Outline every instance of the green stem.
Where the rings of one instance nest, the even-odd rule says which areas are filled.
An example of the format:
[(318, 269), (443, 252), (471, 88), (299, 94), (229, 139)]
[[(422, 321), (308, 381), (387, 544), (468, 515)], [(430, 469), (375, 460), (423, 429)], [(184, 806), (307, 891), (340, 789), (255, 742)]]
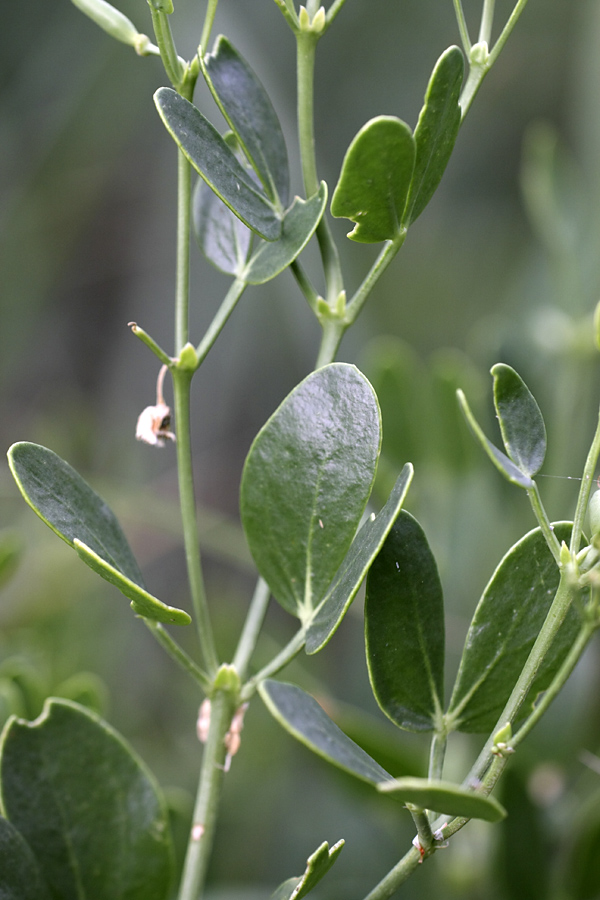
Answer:
[(191, 445), (190, 422), (190, 392), (192, 372), (176, 368), (172, 370), (173, 378), (174, 401), (177, 431), (177, 452), (180, 501), (186, 561), (191, 594), (200, 644), (205, 665), (211, 678), (218, 668), (218, 661), (206, 597), (200, 557), (198, 528), (195, 499)]
[(569, 573), (562, 571), (558, 589), (546, 618), (521, 673), (490, 737), (486, 743), (466, 780), (467, 784), (482, 781), (491, 761), (494, 735), (508, 723), (512, 723), (528, 694), (539, 669), (566, 615), (577, 590), (577, 586), (572, 583)]
[(387, 874), (371, 892), (363, 900), (388, 900), (396, 891), (413, 873), (421, 861), (421, 857), (419, 851), (413, 846), (392, 869)]
[(300, 289), (313, 312), (317, 315), (318, 309), (318, 294), (297, 258), (290, 264), (290, 268)]
[(537, 703), (533, 711), (524, 724), (510, 740), (510, 745), (515, 748), (527, 735), (542, 717), (567, 681), (574, 669), (596, 629), (589, 623), (585, 623), (578, 635), (568, 654), (549, 687)]
[[(309, 32), (298, 31), (296, 35), (297, 41), (297, 93), (299, 146), (301, 158), (305, 195), (311, 198), (318, 190), (320, 185), (317, 172), (314, 131), (314, 72), (316, 49), (319, 36)], [(327, 288), (327, 300), (330, 305), (334, 303), (343, 288), (343, 282), (338, 252), (334, 242), (326, 219), (322, 218), (316, 230), (323, 265)]]
[(428, 776), (430, 780), (441, 780), (443, 772), (443, 768), (447, 742), (447, 732), (436, 732), (433, 737), (431, 743)]
[(416, 826), (419, 843), (425, 854), (428, 855), (434, 845), (435, 840), (428, 817), (424, 810), (411, 804), (406, 804), (407, 808), (411, 815)]
[(265, 580), (259, 577), (232, 663), (239, 675), (240, 679), (244, 679), (251, 656), (255, 648), (266, 613), (270, 598), (270, 589)]
[(200, 365), (207, 355), (234, 309), (247, 285), (248, 284), (237, 277), (232, 284), (221, 304), (218, 311), (206, 332), (202, 340), (196, 349), (196, 353), (198, 357), (198, 365)]
[(224, 691), (218, 691), (212, 699), (209, 734), (204, 750), (190, 836), (183, 871), (178, 900), (197, 900), (201, 897), (214, 837), (217, 813), (224, 770), (226, 751), (224, 740), (230, 725), (233, 712), (230, 699)]
[(167, 14), (161, 10), (157, 10), (149, 1), (153, 27), (164, 68), (167, 75), (172, 84), (176, 89), (180, 88), (185, 78), (186, 71), (184, 62), (177, 54)]
[(493, 48), (490, 53), (489, 63), (491, 67), (495, 62), (498, 56), (515, 26), (527, 3), (527, 0), (518, 0), (507, 22)]
[(343, 322), (333, 319), (325, 319), (322, 323), (323, 330), (317, 359), (315, 365), (315, 370), (334, 361), (341, 340), (348, 326)]
[(335, 18), (341, 10), (347, 0), (334, 0), (327, 12), (326, 19), (326, 29), (330, 26)]
[(241, 698), (242, 702), (249, 700), (255, 692), (259, 683), (269, 677), (276, 674), (290, 662), (300, 651), (304, 645), (306, 637), (304, 628), (301, 628), (293, 637), (283, 649), (264, 667), (245, 684), (241, 692)]
[(560, 564), (560, 543), (557, 538), (551, 525), (542, 503), (537, 484), (534, 482), (533, 488), (527, 489), (527, 494), (531, 504), (537, 521), (544, 536), (549, 548), (557, 563)]
[(574, 554), (578, 552), (583, 528), (583, 523), (589, 501), (589, 497), (592, 485), (592, 481), (600, 453), (600, 412), (599, 419), (591, 446), (586, 461), (583, 472), (581, 485), (576, 508), (570, 546), (571, 553)]
[(176, 269), (175, 320), (175, 355), (177, 356), (188, 341), (189, 315), (189, 288), (191, 212), (191, 165), (181, 150), (178, 150), (177, 234)]
[(347, 308), (346, 321), (348, 325), (353, 323), (362, 309), (366, 300), (377, 282), (394, 258), (403, 244), (407, 234), (407, 229), (403, 229), (394, 240), (386, 242), (373, 265), (357, 291), (348, 303)]
[(208, 676), (188, 655), (164, 628), (160, 623), (144, 618), (143, 621), (156, 639), (166, 651), (195, 681), (206, 695), (212, 689), (212, 683)]
[(470, 55), (471, 47), (471, 42), (461, 0), (454, 0), (454, 7), (460, 35), (464, 50), (467, 57)]
[(205, 16), (200, 45), (204, 52), (206, 52), (206, 50), (214, 22), (214, 20), (218, 4), (218, 0), (209, 0)]
[(164, 365), (171, 366), (173, 361), (151, 336), (147, 334), (144, 330), (134, 322), (130, 322), (128, 325), (132, 331), (142, 342), (146, 344)]
[(494, 12), (495, 0), (484, 0), (484, 4), (480, 26), (480, 29), (478, 39), (479, 42), (484, 42), (489, 46), (491, 40)]

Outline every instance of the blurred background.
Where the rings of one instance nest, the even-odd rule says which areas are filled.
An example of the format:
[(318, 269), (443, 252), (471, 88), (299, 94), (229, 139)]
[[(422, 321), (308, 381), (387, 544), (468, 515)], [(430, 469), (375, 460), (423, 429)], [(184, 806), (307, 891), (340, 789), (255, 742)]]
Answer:
[[(454, 390), (461, 385), (493, 439), (490, 366), (499, 360), (515, 366), (538, 399), (549, 430), (549, 452), (540, 487), (550, 515), (558, 520), (572, 517), (580, 473), (597, 417), (600, 373), (590, 322), (600, 291), (600, 0), (532, 0), (469, 113), (441, 186), (342, 346), (339, 358), (360, 365), (381, 394), (385, 444), (373, 504), (377, 509), (404, 461), (417, 467), (408, 507), (422, 521), (439, 565), (446, 596), (449, 681), (456, 670), (469, 620), (486, 582), (510, 545), (535, 525), (524, 495), (503, 481), (472, 442), (456, 410)], [(135, 320), (169, 352), (172, 344), (176, 156), (154, 108), (152, 93), (165, 82), (159, 63), (111, 40), (66, 0), (30, 0), (4, 8), (0, 33), (0, 355), (2, 447), (20, 439), (43, 443), (74, 465), (116, 510), (153, 592), (170, 604), (187, 606), (172, 446), (159, 451), (134, 441), (136, 417), (154, 398), (157, 361), (126, 326)], [(199, 698), (132, 614), (124, 597), (98, 579), (27, 509), (4, 464), (0, 465), (0, 521), (5, 582), (0, 593), (0, 724), (11, 712), (34, 718), (48, 693), (70, 697), (95, 707), (132, 742), (167, 790), (177, 839), (183, 847), (200, 752), (193, 732)], [(504, 799), (517, 812), (502, 826), (472, 825), (404, 887), (402, 895), (484, 898), (600, 897), (600, 777), (579, 754), (600, 752), (599, 662), (592, 646), (560, 700), (520, 753), (503, 787)], [(257, 700), (246, 717), (242, 749), (226, 779), (222, 823), (210, 876), (214, 898), (266, 896), (284, 879), (302, 871), (305, 858), (324, 840), (346, 838), (347, 848), (318, 893), (329, 898), (361, 897), (394, 865), (413, 835), (408, 816), (398, 805), (330, 769), (280, 730)], [(206, 573), (220, 646), (230, 655), (253, 589), (254, 573), (238, 522), (237, 501), (242, 462), (256, 432), (290, 389), (313, 368), (319, 329), (289, 273), (247, 292), (194, 382), (195, 460)], [(348, 142), (369, 117), (397, 114), (414, 127), (431, 70), (442, 50), (459, 40), (451, 0), (349, 0), (318, 48), (316, 126), (320, 174), (333, 190)], [(425, 739), (396, 731), (378, 711), (370, 694), (362, 641), (361, 600), (357, 600), (343, 627), (320, 657), (298, 660), (285, 674), (321, 698), (337, 721), (396, 775), (423, 772)], [(272, 0), (221, 0), (214, 33), (225, 32), (265, 83), (284, 126), (297, 191), (301, 190), (295, 141), (295, 64), (293, 39)], [(197, 345), (230, 282), (194, 253), (192, 289), (192, 339)], [(181, 55), (193, 55), (202, 25), (205, 2), (177, 0), (172, 25)], [(347, 223), (334, 221), (350, 292), (358, 285), (378, 249), (346, 241)], [(257, 653), (257, 666), (291, 635), (294, 623), (274, 608)], [(481, 741), (458, 735), (449, 750), (448, 777), (464, 775)], [(123, 0), (118, 4), (142, 32), (151, 30), (144, 0)], [(464, 2), (473, 37), (478, 27), (480, 0)], [(218, 123), (211, 101), (199, 85), (196, 103)], [(513, 4), (497, 0), (497, 20), (503, 21)], [(194, 653), (193, 634), (180, 630), (176, 636)]]

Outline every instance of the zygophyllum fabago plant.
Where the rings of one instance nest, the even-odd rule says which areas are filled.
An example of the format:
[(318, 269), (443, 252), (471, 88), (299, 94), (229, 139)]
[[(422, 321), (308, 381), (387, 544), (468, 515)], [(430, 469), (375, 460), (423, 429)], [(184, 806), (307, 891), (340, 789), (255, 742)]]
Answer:
[[(545, 427), (538, 405), (517, 373), (504, 363), (493, 367), (494, 400), (505, 449), (501, 451), (483, 435), (462, 393), (458, 398), (470, 427), (500, 473), (528, 495), (537, 525), (503, 556), (475, 611), (448, 706), (444, 704), (444, 619), (442, 585), (423, 528), (403, 507), (414, 471), (407, 461), (381, 511), (365, 516), (381, 449), (380, 409), (373, 387), (355, 366), (335, 362), (337, 347), (437, 188), (470, 105), (527, 3), (519, 0), (492, 46), (493, 0), (484, 0), (478, 40), (472, 44), (460, 0), (453, 0), (463, 48), (449, 47), (434, 66), (416, 128), (389, 114), (368, 121), (351, 143), (332, 194), (318, 176), (313, 129), (313, 73), (317, 46), (342, 11), (346, 0), (335, 0), (327, 9), (312, 0), (298, 10), (292, 0), (274, 0), (297, 43), (298, 137), (305, 197), (291, 197), (286, 145), (275, 110), (249, 63), (223, 34), (210, 41), (218, 0), (208, 0), (197, 55), (182, 60), (171, 35), (172, 0), (148, 0), (156, 44), (105, 0), (74, 0), (76, 5), (116, 39), (161, 60), (170, 84), (155, 93), (157, 113), (174, 141), (178, 167), (175, 339), (172, 355), (134, 322), (130, 327), (160, 362), (156, 402), (141, 413), (135, 436), (152, 445), (175, 442), (191, 609), (177, 609), (150, 592), (115, 516), (93, 489), (53, 451), (31, 443), (14, 443), (9, 452), (10, 468), (27, 503), (90, 567), (128, 597), (134, 613), (197, 686), (200, 711), (196, 729), (204, 748), (184, 870), (175, 874), (167, 818), (160, 790), (138, 757), (105, 722), (76, 703), (52, 698), (34, 723), (13, 716), (3, 731), (0, 766), (0, 893), (5, 899), (196, 900), (202, 895), (217, 821), (221, 785), (240, 746), (245, 711), (258, 695), (281, 726), (320, 756), (404, 804), (415, 822), (416, 838), (366, 899), (384, 900), (471, 819), (499, 822), (507, 813), (491, 793), (512, 755), (561, 689), (600, 622), (600, 552), (597, 501), (593, 500), (590, 543), (582, 528), (600, 448), (600, 427), (591, 445), (573, 521), (549, 523), (535, 479), (546, 453)], [(190, 386), (247, 286), (265, 284), (289, 267), (323, 330), (314, 370), (290, 393), (256, 436), (245, 463), (240, 492), (241, 520), (259, 576), (233, 659), (224, 659), (215, 641), (200, 559), (190, 437)], [(401, 729), (432, 734), (428, 777), (394, 778), (339, 728), (309, 694), (275, 677), (302, 650), (310, 656), (326, 648), (366, 577), (366, 654), (373, 693), (384, 714)], [(207, 333), (193, 340), (188, 327), (190, 237), (192, 229), (205, 257), (233, 281)], [(356, 292), (349, 298), (327, 215), (351, 220), (351, 240), (384, 246)], [(299, 622), (295, 636), (262, 669), (252, 668), (253, 655), (271, 595)], [(291, 878), (274, 891), (277, 900), (303, 897), (325, 876), (343, 848), (343, 840), (318, 845), (301, 876)], [(453, 731), (488, 735), (480, 754), (461, 784), (444, 779), (444, 750)], [(203, 77), (229, 129), (223, 135), (192, 102), (197, 79)], [(318, 244), (326, 289), (321, 297), (299, 259), (314, 235)], [(197, 628), (198, 652), (194, 659), (178, 644), (175, 626)], [(167, 372), (174, 388), (174, 425), (162, 391)]]

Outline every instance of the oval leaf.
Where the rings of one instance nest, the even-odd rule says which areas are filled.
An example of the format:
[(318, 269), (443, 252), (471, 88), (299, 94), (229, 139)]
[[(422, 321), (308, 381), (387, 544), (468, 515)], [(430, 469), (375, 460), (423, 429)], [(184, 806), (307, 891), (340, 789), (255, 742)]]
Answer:
[(276, 210), (235, 156), (225, 141), (214, 127), (196, 107), (172, 89), (163, 87), (157, 90), (154, 96), (155, 104), (165, 126), (177, 144), (194, 168), (226, 205), (249, 227), (267, 240), (276, 240), (281, 232), (281, 220)]
[(353, 365), (335, 363), (324, 367), (311, 374), (285, 399), (254, 440), (245, 463), (241, 486), (241, 518), (251, 552), (259, 571), (282, 606), (304, 622), (308, 622), (347, 553), (366, 505), (373, 483), (380, 446), (380, 419), (378, 403), (371, 385)]
[[(524, 536), (503, 558), (482, 595), (470, 626), (447, 716), (449, 726), (465, 732), (488, 732), (494, 728), (542, 626), (559, 584), (559, 570), (540, 530), (536, 528)], [(579, 614), (571, 607), (538, 673), (527, 701), (521, 708), (521, 718), (529, 712), (537, 694), (547, 688), (568, 652), (580, 628)], [(569, 541), (572, 523), (559, 523), (553, 527), (559, 541)]]
[(344, 734), (312, 697), (297, 686), (269, 679), (259, 684), (259, 692), (267, 708), (273, 716), (289, 733), (315, 753), (331, 763), (362, 780), (375, 784), (391, 779), (390, 775), (358, 745)]
[(324, 212), (327, 200), (327, 185), (322, 181), (319, 191), (306, 201), (296, 197), (291, 207), (284, 215), (281, 235), (278, 240), (261, 244), (254, 253), (240, 276), (244, 280), (250, 284), (258, 285), (266, 282), (278, 275), (295, 260), (311, 238)]
[(458, 389), (457, 397), (466, 420), (473, 433), (490, 459), (503, 476), (512, 483), (527, 490), (534, 486), (533, 480), (524, 472), (507, 456), (488, 440), (476, 420), (462, 391)]
[(381, 116), (368, 121), (354, 138), (345, 156), (339, 181), (332, 197), (331, 212), (333, 216), (347, 218), (356, 223), (353, 231), (347, 235), (351, 239), (360, 242), (371, 243), (395, 239), (401, 232), (401, 222), (415, 163), (415, 141), (409, 126), (396, 117)]
[(0, 818), (0, 899), (5, 900), (49, 900), (50, 896), (41, 876), (37, 862), (28, 844), (15, 828), (6, 819)]
[(262, 183), (267, 194), (274, 201), (279, 200), (282, 208), (286, 208), (289, 194), (289, 171), (286, 147), (280, 123), (268, 95), (254, 72), (225, 36), (221, 35), (216, 39), (213, 51), (206, 57), (204, 72), (208, 84), (227, 122), (238, 138)]
[(447, 49), (437, 62), (430, 79), (414, 136), (416, 147), (415, 167), (403, 220), (406, 228), (419, 216), (431, 199), (440, 182), (452, 152), (461, 123), (461, 112), (459, 101), (464, 72), (464, 58), (459, 48), (454, 46)]
[(406, 464), (393, 489), (385, 505), (378, 515), (371, 516), (361, 528), (354, 540), (342, 565), (308, 628), (305, 647), (307, 654), (314, 654), (323, 648), (332, 637), (353, 600), (368, 570), (383, 544), (399, 513), (411, 483), (414, 470), (411, 464)]
[(16, 482), (25, 500), (42, 520), (61, 538), (78, 552), (81, 558), (95, 571), (118, 588), (138, 605), (136, 612), (158, 620), (188, 624), (191, 620), (187, 613), (167, 606), (146, 592), (141, 573), (116, 517), (105, 502), (73, 468), (52, 451), (39, 445), (22, 442), (13, 445), (8, 452), (9, 465)]
[(52, 699), (46, 703), (43, 714), (34, 723), (12, 718), (2, 734), (0, 766), (0, 787), (3, 812), (26, 840), (38, 862), (53, 896), (68, 900), (163, 900), (167, 897), (172, 874), (173, 859), (166, 811), (151, 777), (141, 762), (119, 735), (97, 716), (71, 702)]
[(192, 203), (192, 213), (195, 236), (201, 251), (216, 268), (230, 275), (239, 276), (245, 266), (250, 251), (252, 232), (229, 208), (208, 185), (201, 177), (195, 187)]
[(437, 781), (415, 778), (402, 778), (380, 784), (377, 789), (382, 792), (392, 794), (402, 801), (423, 809), (435, 810), (445, 815), (468, 818), (475, 818), (494, 823), (502, 820), (506, 815), (506, 809), (495, 799), (461, 787), (451, 782)]
[(374, 695), (382, 711), (401, 728), (416, 731), (433, 730), (440, 724), (443, 698), (444, 644), (444, 621), (442, 589), (435, 561), (421, 526), (409, 513), (401, 511), (368, 575), (365, 605), (365, 633), (369, 674)]
[(537, 403), (527, 387), (515, 370), (504, 364), (496, 364), (491, 371), (494, 381), (494, 402), (506, 451), (509, 457), (522, 472), (529, 476), (535, 475), (543, 465), (546, 449), (546, 431), (542, 415)]

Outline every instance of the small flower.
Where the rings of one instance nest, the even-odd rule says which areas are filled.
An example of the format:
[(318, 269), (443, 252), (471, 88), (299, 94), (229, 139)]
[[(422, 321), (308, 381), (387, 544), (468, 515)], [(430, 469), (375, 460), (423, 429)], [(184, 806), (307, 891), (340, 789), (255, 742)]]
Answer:
[(171, 409), (164, 403), (163, 390), (163, 383), (168, 366), (162, 365), (157, 381), (157, 396), (155, 405), (146, 407), (138, 418), (136, 428), (136, 439), (143, 441), (154, 446), (164, 446), (167, 440), (176, 441), (176, 435), (170, 430), (171, 420)]

